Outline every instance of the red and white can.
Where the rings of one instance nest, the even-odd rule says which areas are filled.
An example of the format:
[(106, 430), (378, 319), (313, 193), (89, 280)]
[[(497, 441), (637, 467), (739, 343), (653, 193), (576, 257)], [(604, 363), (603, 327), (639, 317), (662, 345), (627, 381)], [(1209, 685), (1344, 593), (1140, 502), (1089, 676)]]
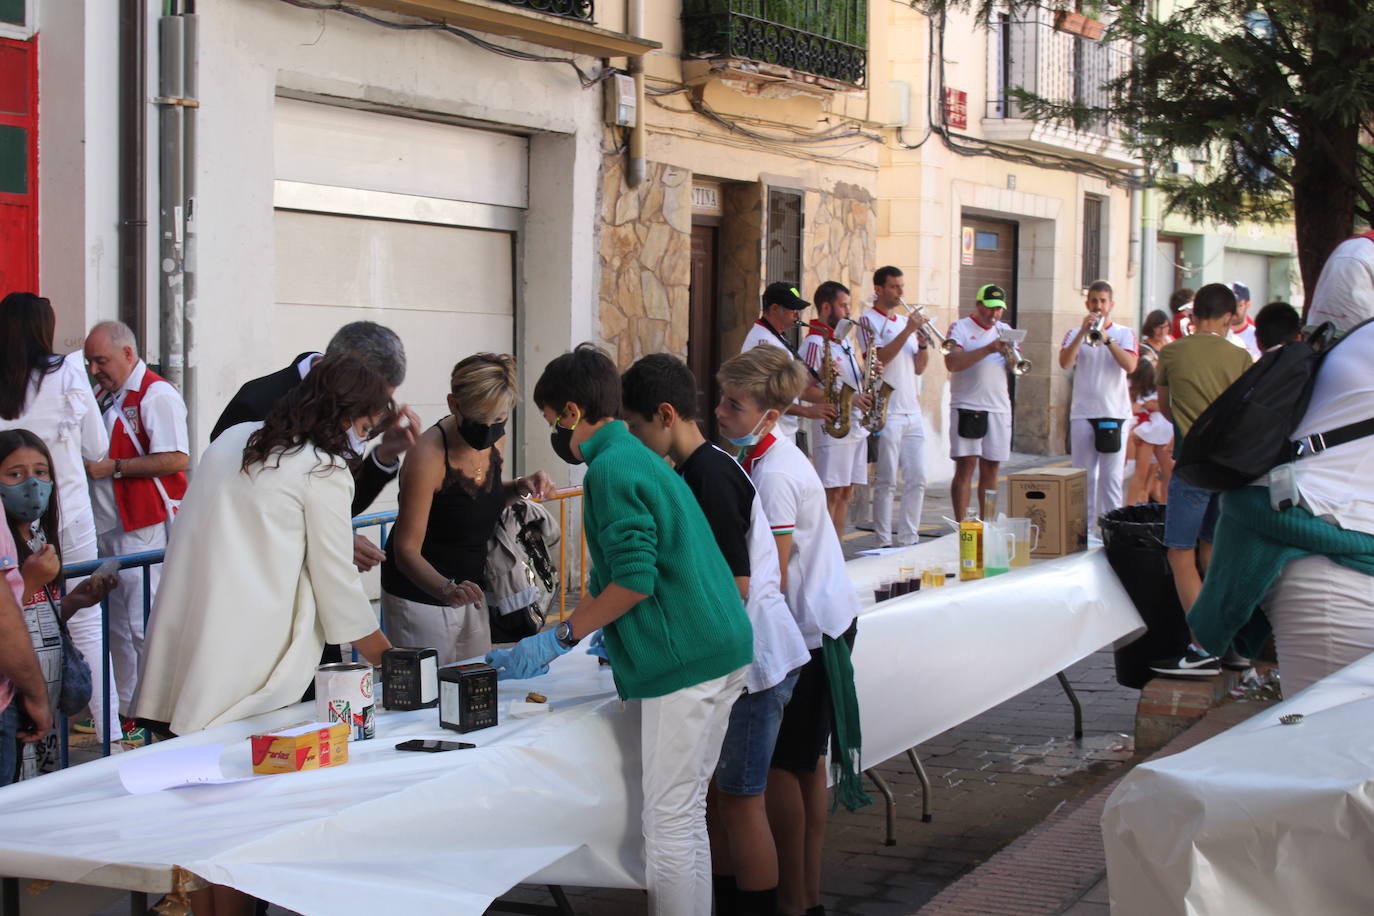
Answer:
[(351, 740), (365, 740), (375, 737), (375, 708), (373, 696), (373, 668), (365, 663), (343, 662), (318, 666), (315, 678), (315, 694), (316, 720), (323, 722), (343, 722), (349, 726)]

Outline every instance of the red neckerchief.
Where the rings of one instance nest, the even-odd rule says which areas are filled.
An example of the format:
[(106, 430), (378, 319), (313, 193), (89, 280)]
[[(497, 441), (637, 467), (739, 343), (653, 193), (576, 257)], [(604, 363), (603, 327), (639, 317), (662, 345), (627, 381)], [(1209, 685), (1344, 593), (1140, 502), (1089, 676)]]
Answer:
[(833, 335), (834, 328), (819, 319), (812, 319), (808, 325), (811, 334), (818, 334), (829, 339), (834, 340)]
[(985, 326), (981, 324), (976, 314), (971, 314), (969, 317), (976, 325), (985, 331), (993, 329), (997, 325), (997, 321), (995, 318), (992, 325)]
[(779, 333), (761, 317), (755, 320), (755, 325), (764, 328), (772, 333)]
[(755, 463), (762, 458), (765, 454), (777, 440), (771, 430), (766, 436), (756, 443), (742, 461), (741, 464), (746, 473), (751, 473)]

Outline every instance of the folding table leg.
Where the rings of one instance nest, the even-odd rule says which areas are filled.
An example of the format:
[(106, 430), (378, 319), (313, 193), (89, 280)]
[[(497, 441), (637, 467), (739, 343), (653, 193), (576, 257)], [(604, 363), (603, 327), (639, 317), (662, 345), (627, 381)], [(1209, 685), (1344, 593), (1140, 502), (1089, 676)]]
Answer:
[(890, 789), (879, 773), (873, 769), (868, 769), (864, 772), (883, 796), (886, 803), (886, 833), (885, 846), (896, 846), (895, 830), (896, 812), (896, 804), (894, 796)]
[(20, 912), (19, 879), (10, 877), (0, 878), (0, 916), (19, 916)]
[(914, 748), (908, 748), (907, 753), (909, 760), (913, 766), (922, 789), (922, 822), (929, 823), (933, 820), (931, 808), (933, 791), (927, 774)]
[(147, 893), (134, 891), (130, 893), (130, 910), (131, 916), (147, 916), (149, 910), (148, 897)]
[(1056, 675), (1061, 686), (1072, 705), (1074, 717), (1074, 738), (1079, 740), (1083, 737), (1082, 714), (1081, 705), (1071, 684), (1063, 671)]
[(561, 916), (575, 916), (575, 912), (562, 887), (555, 885), (548, 885), (547, 887)]

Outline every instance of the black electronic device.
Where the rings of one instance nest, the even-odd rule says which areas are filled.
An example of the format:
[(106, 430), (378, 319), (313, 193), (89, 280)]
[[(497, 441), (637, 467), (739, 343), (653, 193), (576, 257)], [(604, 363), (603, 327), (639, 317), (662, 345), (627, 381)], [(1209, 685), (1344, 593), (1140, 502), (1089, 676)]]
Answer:
[(476, 745), (466, 742), (459, 742), (430, 739), (412, 739), (395, 745), (397, 750), (431, 753), (436, 753), (469, 749), (473, 749)]

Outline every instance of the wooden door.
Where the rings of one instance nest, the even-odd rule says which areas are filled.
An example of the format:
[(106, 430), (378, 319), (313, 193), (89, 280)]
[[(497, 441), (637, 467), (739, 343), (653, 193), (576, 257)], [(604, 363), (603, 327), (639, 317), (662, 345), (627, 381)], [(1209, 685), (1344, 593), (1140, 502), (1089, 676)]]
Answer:
[(972, 314), (977, 291), (984, 285), (991, 283), (1001, 286), (1007, 294), (1009, 304), (1005, 321), (1013, 326), (1017, 325), (1018, 300), (1016, 286), (1016, 273), (1018, 225), (1013, 222), (1001, 221), (965, 216), (961, 223), (964, 228), (973, 230), (974, 240), (971, 263), (961, 263), (959, 277), (958, 316), (963, 317)]
[(708, 225), (694, 225), (692, 230), (691, 277), (689, 296), (689, 332), (687, 362), (697, 380), (699, 408), (703, 433), (713, 440), (717, 431), (714, 410), (719, 397), (715, 374), (720, 362), (716, 318), (718, 295), (717, 249), (718, 229)]

